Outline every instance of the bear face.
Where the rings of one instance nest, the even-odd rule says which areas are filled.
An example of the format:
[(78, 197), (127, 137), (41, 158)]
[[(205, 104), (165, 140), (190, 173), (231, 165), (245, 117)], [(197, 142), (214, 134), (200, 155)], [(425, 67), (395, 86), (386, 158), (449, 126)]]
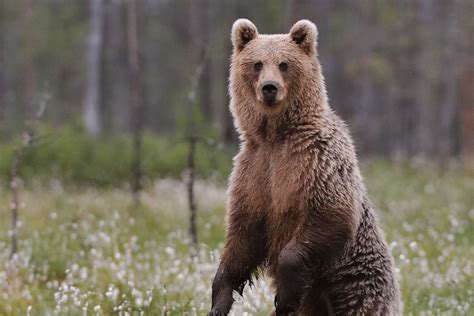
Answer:
[(324, 80), (317, 56), (317, 28), (313, 23), (307, 20), (302, 20), (293, 25), (288, 34), (274, 34), (270, 35), (260, 34), (254, 24), (246, 19), (239, 19), (234, 23), (231, 34), (233, 49), (231, 60), (229, 81), (230, 109), (234, 118), (234, 122), (242, 140), (250, 140), (257, 143), (274, 143), (284, 138), (293, 128), (296, 123), (302, 124), (301, 120), (306, 120), (315, 115), (320, 115), (328, 110), (327, 97)]
[(234, 48), (231, 67), (231, 97), (240, 97), (252, 102), (258, 112), (271, 115), (279, 113), (289, 106), (295, 98), (302, 95), (302, 90), (308, 83), (315, 82), (314, 78), (317, 74), (318, 65), (316, 55), (317, 31), (316, 26), (308, 20), (301, 20), (294, 25), (288, 34), (268, 35), (261, 35), (253, 23), (246, 19), (239, 19), (233, 24), (231, 36)]

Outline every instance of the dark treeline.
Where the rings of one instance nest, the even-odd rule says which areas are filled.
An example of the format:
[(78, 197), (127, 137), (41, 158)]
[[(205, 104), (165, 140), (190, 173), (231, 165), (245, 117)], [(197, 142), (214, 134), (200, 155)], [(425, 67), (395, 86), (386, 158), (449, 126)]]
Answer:
[[(202, 67), (196, 94), (197, 103), (207, 126), (212, 128), (221, 142), (235, 143), (232, 121), (227, 109), (227, 77), (231, 44), (229, 38), (231, 25), (236, 18), (246, 17), (252, 20), (262, 33), (286, 32), (297, 19), (306, 18), (315, 22), (319, 30), (319, 52), (326, 79), (331, 105), (351, 126), (360, 153), (392, 157), (450, 157), (473, 151), (474, 45), (474, 2), (470, 0), (445, 1), (441, 0), (410, 1), (326, 0), (311, 1), (295, 0), (248, 1), (238, 0), (138, 0), (137, 5), (137, 41), (140, 63), (140, 98), (143, 108), (143, 126), (156, 134), (174, 135), (189, 112), (189, 94), (197, 68)], [(127, 24), (127, 0), (62, 1), (56, 0), (2, 0), (0, 4), (0, 129), (3, 139), (11, 138), (21, 127), (20, 123), (31, 116), (38, 104), (47, 99), (48, 109), (44, 119), (55, 126), (80, 122), (91, 133), (110, 134), (131, 132), (133, 124), (130, 102), (135, 84), (130, 69), (129, 28)]]

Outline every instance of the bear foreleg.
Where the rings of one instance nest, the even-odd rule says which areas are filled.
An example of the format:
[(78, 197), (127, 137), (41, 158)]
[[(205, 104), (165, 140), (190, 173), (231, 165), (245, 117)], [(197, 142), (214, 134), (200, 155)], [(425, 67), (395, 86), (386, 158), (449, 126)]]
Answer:
[(212, 286), (212, 308), (209, 315), (227, 315), (231, 308), (234, 300), (232, 295), (234, 291), (242, 294), (245, 284), (251, 281), (252, 276), (265, 259), (266, 255), (266, 244), (264, 234), (265, 229), (262, 221), (253, 221), (249, 218), (239, 216), (235, 213), (231, 213), (225, 247), (220, 264), (214, 279)]
[[(290, 315), (300, 309), (302, 300), (307, 293), (309, 289), (313, 286), (315, 274), (319, 271), (324, 263), (340, 253), (348, 241), (354, 238), (355, 232), (355, 228), (353, 214), (350, 210), (342, 208), (332, 208), (334, 209), (315, 210), (306, 218), (296, 234), (296, 237), (285, 246), (279, 256), (277, 274), (277, 292), (275, 302), (277, 316)], [(321, 297), (311, 297), (310, 299), (315, 304)]]

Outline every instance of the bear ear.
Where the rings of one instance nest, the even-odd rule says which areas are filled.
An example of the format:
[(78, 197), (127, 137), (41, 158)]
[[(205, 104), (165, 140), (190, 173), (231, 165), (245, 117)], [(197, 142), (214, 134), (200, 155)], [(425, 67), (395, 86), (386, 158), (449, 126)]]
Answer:
[(257, 37), (258, 33), (256, 26), (248, 19), (239, 19), (234, 22), (232, 27), (231, 38), (234, 49), (239, 53), (249, 42)]
[(291, 39), (303, 49), (307, 54), (311, 54), (315, 52), (316, 45), (317, 41), (318, 32), (315, 24), (308, 20), (300, 20), (293, 25), (290, 31), (290, 35)]

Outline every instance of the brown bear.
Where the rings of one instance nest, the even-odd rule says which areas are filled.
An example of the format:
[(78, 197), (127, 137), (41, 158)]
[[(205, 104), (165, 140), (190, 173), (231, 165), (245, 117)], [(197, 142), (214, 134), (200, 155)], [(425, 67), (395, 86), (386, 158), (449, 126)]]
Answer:
[(227, 235), (221, 261), (212, 286), (212, 308), (209, 315), (228, 315), (233, 303), (233, 292), (242, 293), (245, 284), (260, 272), (266, 270), (272, 279), (276, 291), (275, 302), (275, 315), (401, 315), (401, 305), (399, 289), (390, 252), (379, 229), (374, 210), (369, 201), (359, 169), (353, 142), (345, 124), (329, 107), (325, 84), (317, 54), (317, 28), (309, 20), (301, 20), (292, 27), (289, 34), (261, 35), (253, 23), (246, 19), (238, 19), (232, 28), (233, 51), (230, 72), (230, 106), (241, 141), (240, 151), (235, 158), (229, 186)]

